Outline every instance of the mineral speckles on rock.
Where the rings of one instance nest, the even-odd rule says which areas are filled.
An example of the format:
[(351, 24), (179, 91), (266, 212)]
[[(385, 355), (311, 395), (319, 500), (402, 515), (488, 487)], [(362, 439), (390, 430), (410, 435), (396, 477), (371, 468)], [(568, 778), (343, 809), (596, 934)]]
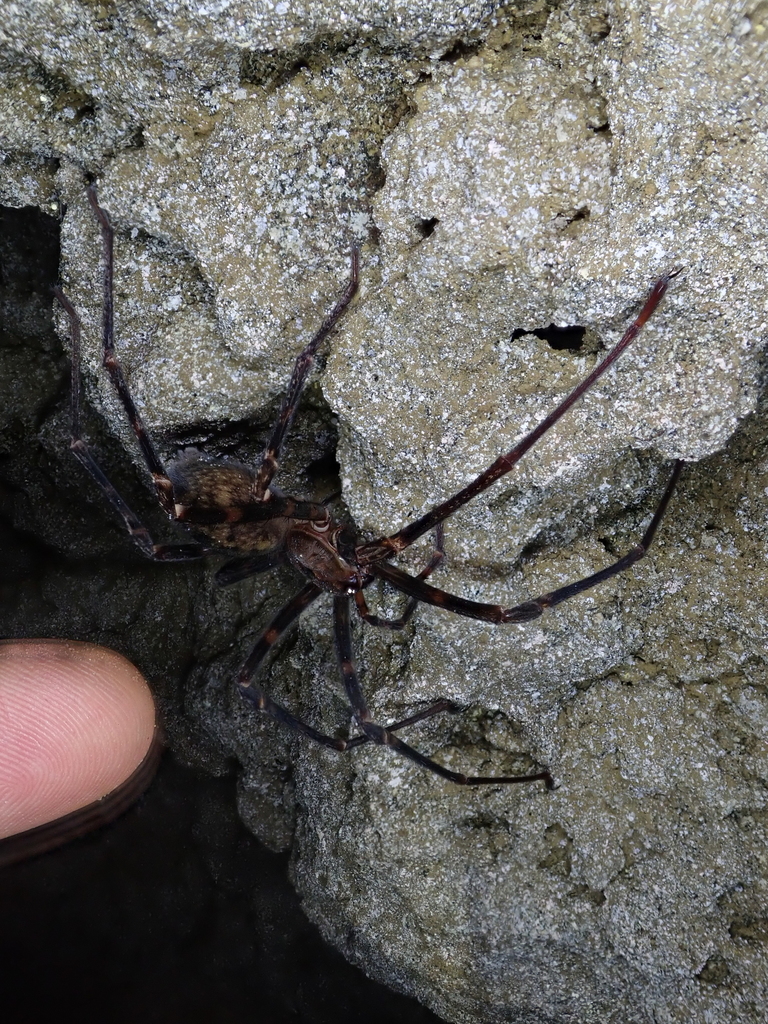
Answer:
[(422, 241), (421, 223), (436, 220), (436, 242), (442, 258), (451, 262), (457, 270), (478, 270), (500, 264), (529, 276), (543, 273), (542, 253), (558, 233), (579, 233), (593, 217), (598, 231), (610, 199), (610, 144), (605, 135), (594, 130), (600, 121), (601, 98), (595, 84), (583, 75), (564, 74), (542, 59), (507, 61), (475, 59), (460, 67), (450, 67), (414, 94), (419, 113), (393, 136), (383, 152), (388, 179), (374, 206), (389, 260)]
[[(402, 114), (402, 87), (391, 81), (381, 61), (364, 53), (346, 53), (332, 67), (299, 70), (284, 88), (267, 94), (250, 86), (228, 109), (210, 117), (205, 127), (184, 140), (181, 154), (168, 160), (149, 145), (121, 153), (102, 177), (101, 198), (118, 226), (118, 271), (123, 223), (165, 240), (171, 257), (178, 253), (194, 266), (207, 289), (208, 313), (214, 317), (220, 338), (194, 341), (173, 336), (172, 323), (164, 338), (148, 322), (143, 332), (155, 343), (152, 357), (142, 362), (138, 384), (149, 400), (154, 422), (179, 422), (193, 417), (238, 419), (283, 388), (296, 352), (316, 328), (349, 273), (349, 247), (362, 242), (371, 226), (368, 204), (376, 179), (378, 145), (389, 124)], [(163, 367), (180, 361), (180, 350), (206, 364), (207, 376), (188, 392), (183, 376), (171, 390)], [(83, 245), (72, 261), (81, 265), (90, 259)], [(91, 247), (91, 261), (99, 257), (90, 231), (83, 240)], [(217, 379), (215, 362), (223, 368)]]
[[(142, 409), (155, 426), (268, 414), (285, 386), (291, 362), (347, 279), (349, 240), (363, 241), (362, 294), (337, 335), (288, 453), (316, 457), (334, 429), (320, 392), (338, 418), (343, 494), (361, 530), (393, 530), (461, 486), (535, 424), (620, 336), (654, 277), (678, 264), (686, 268), (630, 353), (517, 472), (448, 523), (447, 560), (433, 582), (471, 598), (512, 603), (602, 568), (638, 542), (673, 455), (709, 460), (687, 471), (650, 556), (627, 574), (526, 626), (496, 629), (422, 607), (401, 636), (361, 628), (355, 640), (364, 686), (377, 716), (388, 722), (444, 695), (471, 705), (461, 715), (420, 725), (417, 743), (458, 770), (526, 770), (534, 758), (552, 764), (562, 788), (459, 792), (383, 751), (363, 748), (344, 759), (286, 736), (242, 710), (229, 684), (237, 665), (292, 585), (287, 576), (194, 597), (196, 629), (187, 710), (243, 762), (242, 805), (255, 830), (275, 846), (289, 841), (291, 790), (298, 792), (294, 870), (309, 914), (347, 954), (379, 978), (416, 994), (452, 1022), (761, 1023), (768, 985), (761, 905), (765, 903), (766, 571), (766, 417), (763, 409), (728, 443), (738, 421), (755, 408), (766, 329), (766, 49), (764, 4), (532, 2), (523, 4), (292, 4), (10, 5), (2, 30), (3, 195), (13, 204), (66, 202), (64, 280), (84, 316), (91, 391), (98, 364), (100, 242), (83, 194), (83, 168), (93, 172), (117, 227), (118, 341)], [(343, 724), (327, 607), (319, 603), (271, 669), (269, 688), (312, 722), (333, 731)], [(181, 585), (154, 575), (146, 590), (122, 586), (109, 621), (157, 624), (164, 636), (135, 647), (169, 695), (176, 679), (160, 658)], [(78, 578), (61, 598), (77, 623), (102, 621), (105, 588), (94, 585), (91, 608)], [(542, 331), (552, 324), (585, 328), (581, 350), (552, 349)], [(135, 447), (108, 387), (98, 386), (111, 428)], [(371, 603), (396, 615), (403, 604), (372, 589)], [(406, 565), (415, 572), (429, 556), (427, 538)]]
[[(511, 332), (557, 324), (583, 324), (607, 343), (618, 338), (622, 322), (655, 275), (683, 263), (687, 271), (640, 342), (606, 383), (568, 420), (569, 450), (574, 459), (585, 421), (607, 391), (609, 400), (594, 416), (608, 446), (654, 447), (668, 455), (698, 458), (717, 449), (754, 404), (758, 375), (753, 349), (767, 328), (765, 298), (757, 298), (754, 266), (764, 266), (764, 224), (758, 215), (751, 238), (738, 226), (745, 212), (765, 205), (751, 167), (745, 167), (746, 185), (721, 177), (697, 176), (672, 141), (682, 135), (704, 147), (712, 129), (691, 100), (670, 99), (670, 113), (685, 119), (671, 127), (646, 94), (646, 108), (624, 113), (625, 99), (598, 87), (593, 42), (589, 54), (568, 52), (560, 63), (550, 58), (517, 59), (492, 53), (440, 71), (414, 94), (418, 112), (383, 147), (387, 181), (374, 203), (376, 222), (382, 228), (383, 280), (344, 341), (365, 358), (355, 361), (337, 347), (326, 388), (353, 434), (344, 448), (347, 463), (376, 478), (398, 471), (396, 452), (404, 452), (410, 480), (419, 460), (437, 479), (424, 503), (437, 499), (440, 478), (450, 491), (462, 466), (477, 470), (523, 432), (536, 419), (510, 395), (520, 393), (518, 375), (492, 353)], [(765, 166), (764, 137), (752, 127), (738, 130), (757, 166)], [(375, 364), (376, 337), (389, 352), (403, 350), (402, 367), (388, 359), (388, 380)], [(371, 522), (378, 509), (360, 491), (352, 498), (360, 522)], [(351, 389), (351, 376), (339, 368), (361, 362), (363, 391)], [(468, 376), (484, 349), (482, 397)], [(563, 449), (550, 440), (529, 461), (538, 466), (549, 449), (559, 461)], [(615, 103), (626, 128), (617, 140), (608, 128)], [(745, 238), (740, 254), (722, 245), (723, 234)], [(662, 56), (650, 49), (647, 58), (657, 77), (664, 74)], [(657, 126), (653, 147), (643, 135), (649, 121)], [(398, 412), (404, 406), (413, 412), (406, 429)], [(468, 405), (478, 412), (473, 424), (464, 424)], [(479, 424), (495, 449), (481, 446)], [(427, 398), (416, 404), (410, 398), (416, 387)], [(584, 442), (592, 452), (603, 446), (592, 438)], [(406, 338), (405, 348), (391, 343), (394, 335)]]

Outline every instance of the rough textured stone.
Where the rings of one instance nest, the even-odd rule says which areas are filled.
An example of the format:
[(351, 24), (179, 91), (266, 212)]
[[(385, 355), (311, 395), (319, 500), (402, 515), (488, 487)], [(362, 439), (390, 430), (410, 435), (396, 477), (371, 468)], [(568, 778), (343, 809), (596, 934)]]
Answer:
[[(83, 192), (82, 167), (99, 175), (100, 194), (117, 226), (118, 335), (132, 386), (151, 425), (215, 452), (254, 458), (294, 357), (344, 282), (350, 242), (363, 244), (363, 292), (334, 341), (285, 468), (289, 488), (312, 489), (303, 468), (337, 450), (345, 504), (366, 536), (395, 529), (468, 481), (546, 414), (621, 335), (655, 275), (684, 266), (658, 313), (625, 358), (510, 476), (449, 522), (446, 561), (434, 583), (472, 598), (513, 603), (598, 570), (641, 537), (674, 457), (692, 460), (650, 557), (629, 573), (527, 625), (495, 628), (422, 607), (404, 634), (355, 630), (365, 689), (379, 720), (390, 721), (444, 695), (467, 709), (413, 730), (412, 742), (456, 768), (485, 775), (550, 764), (561, 787), (457, 790), (382, 750), (362, 749), (343, 759), (260, 724), (232, 695), (231, 674), (290, 584), (288, 575), (221, 593), (190, 583), (184, 611), (192, 632), (185, 713), (168, 711), (189, 758), (217, 760), (194, 749), (203, 728), (243, 764), (241, 805), (252, 828), (274, 846), (293, 841), (294, 875), (309, 914), (335, 944), (373, 976), (415, 994), (451, 1022), (762, 1021), (765, 1007), (766, 763), (766, 414), (758, 399), (766, 334), (766, 122), (761, 90), (767, 69), (768, 7), (644, 2), (639, 5), (537, 2), (518, 5), (350, 5), (330, 28), (328, 7), (154, 5), (148, 16), (69, 7), (6, 23), (3, 36), (4, 196), (50, 209), (65, 201), (63, 277), (86, 323), (89, 396), (119, 437), (131, 439), (106, 383), (97, 379), (100, 244)], [(326, 605), (313, 609), (266, 674), (270, 690), (329, 731), (344, 723)], [(549, 325), (585, 329), (578, 352), (549, 346)], [(255, 418), (257, 438), (237, 448), (221, 424)], [(126, 590), (117, 621), (126, 621), (146, 590)], [(158, 675), (163, 624), (143, 652)], [(372, 604), (393, 610), (400, 602), (372, 588)], [(414, 568), (428, 556), (426, 540), (403, 563)], [(161, 583), (153, 582), (153, 615), (159, 622)]]

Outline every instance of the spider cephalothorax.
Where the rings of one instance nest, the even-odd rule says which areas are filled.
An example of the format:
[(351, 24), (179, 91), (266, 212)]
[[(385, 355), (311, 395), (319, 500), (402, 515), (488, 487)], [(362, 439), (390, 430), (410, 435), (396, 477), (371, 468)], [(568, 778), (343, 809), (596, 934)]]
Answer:
[[(625, 556), (590, 576), (511, 607), (473, 601), (443, 591), (425, 582), (443, 558), (443, 522), (508, 472), (626, 350), (660, 302), (677, 270), (657, 279), (639, 313), (618, 344), (540, 424), (464, 488), (392, 535), (365, 541), (334, 520), (324, 504), (286, 496), (273, 485), (284, 443), (320, 344), (329, 335), (356, 294), (359, 277), (359, 257), (353, 251), (350, 282), (310, 343), (298, 356), (287, 391), (260, 464), (255, 468), (229, 461), (212, 461), (191, 450), (184, 453), (166, 469), (152, 444), (130, 394), (114, 349), (112, 304), (113, 232), (106, 212), (98, 204), (94, 186), (87, 193), (101, 228), (105, 251), (103, 361), (122, 402), (155, 485), (158, 500), (171, 519), (187, 524), (218, 547), (234, 549), (240, 554), (216, 573), (217, 584), (225, 586), (287, 562), (309, 580), (290, 603), (275, 616), (248, 656), (236, 680), (241, 692), (255, 707), (328, 748), (345, 751), (369, 741), (388, 746), (418, 764), (455, 783), (475, 785), (543, 781), (550, 787), (554, 784), (547, 769), (526, 776), (467, 776), (449, 769), (414, 749), (395, 734), (405, 727), (445, 710), (456, 710), (450, 701), (442, 700), (400, 722), (384, 727), (373, 722), (353, 663), (350, 622), (350, 600), (361, 618), (378, 628), (402, 629), (420, 601), (454, 613), (498, 624), (524, 622), (629, 568), (644, 556), (652, 542), (682, 470), (682, 462), (675, 462), (667, 485), (643, 538)], [(333, 595), (335, 645), (344, 686), (359, 735), (346, 740), (325, 735), (271, 699), (256, 681), (256, 672), (273, 645), (302, 612), (325, 592)], [(204, 542), (158, 545), (106, 477), (79, 433), (79, 319), (69, 300), (57, 288), (56, 295), (69, 316), (72, 336), (72, 449), (122, 517), (129, 532), (146, 556), (161, 561), (198, 559), (210, 550)], [(370, 612), (363, 591), (378, 578), (410, 597), (404, 613), (399, 619), (384, 619)], [(392, 564), (392, 559), (429, 531), (434, 533), (434, 553), (425, 568), (415, 577)]]

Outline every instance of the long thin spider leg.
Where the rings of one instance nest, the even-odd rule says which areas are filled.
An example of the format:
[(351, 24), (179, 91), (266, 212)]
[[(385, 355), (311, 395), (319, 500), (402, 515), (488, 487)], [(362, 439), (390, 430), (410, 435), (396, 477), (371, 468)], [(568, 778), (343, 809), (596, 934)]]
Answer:
[(306, 736), (324, 746), (340, 751), (346, 750), (347, 741), (325, 735), (295, 716), (280, 704), (270, 698), (264, 690), (251, 680), (271, 648), (285, 631), (321, 594), (322, 590), (313, 583), (309, 583), (283, 608), (276, 615), (255, 645), (239, 672), (237, 683), (242, 696), (252, 704), (256, 710), (265, 712), (282, 724)]
[(176, 518), (173, 486), (154, 447), (128, 388), (114, 344), (114, 312), (113, 289), (114, 255), (113, 250), (114, 232), (107, 213), (98, 203), (95, 185), (90, 185), (87, 190), (89, 201), (101, 228), (104, 257), (103, 296), (103, 326), (102, 361), (116, 390), (140, 447), (146, 464), (151, 474), (159, 502), (169, 517)]
[[(447, 711), (453, 713), (458, 712), (459, 708), (451, 700), (444, 699), (427, 708), (393, 724), (386, 727), (389, 732), (394, 732), (418, 723), (437, 714)], [(355, 737), (347, 741), (347, 750), (352, 749), (369, 741), (369, 737), (363, 734)]]
[(544, 781), (548, 788), (554, 788), (554, 783), (549, 771), (523, 776), (475, 777), (453, 771), (417, 751), (394, 735), (391, 729), (387, 729), (373, 722), (354, 667), (352, 654), (349, 601), (348, 596), (334, 596), (334, 625), (336, 649), (346, 692), (355, 718), (365, 737), (372, 742), (390, 747), (405, 757), (440, 776), (460, 785), (511, 784)]
[(621, 340), (598, 365), (544, 420), (507, 453), (501, 456), (467, 486), (428, 512), (393, 535), (363, 544), (357, 550), (358, 558), (364, 565), (394, 555), (409, 546), (418, 538), (444, 520), (511, 470), (522, 457), (619, 358), (636, 337), (655, 310), (666, 292), (670, 281), (680, 273), (682, 268), (678, 268), (657, 280), (637, 317), (624, 334)]
[(289, 386), (263, 456), (254, 488), (254, 500), (261, 500), (265, 497), (271, 481), (277, 471), (282, 447), (295, 415), (299, 400), (312, 368), (317, 350), (325, 338), (330, 334), (356, 294), (359, 283), (359, 251), (353, 248), (351, 256), (351, 268), (349, 281), (345, 289), (315, 335), (296, 360)]
[(399, 590), (423, 602), (444, 608), (459, 615), (496, 623), (523, 622), (538, 618), (546, 608), (552, 607), (581, 593), (628, 569), (646, 554), (652, 542), (672, 495), (684, 464), (680, 459), (674, 465), (672, 474), (651, 522), (641, 541), (624, 556), (609, 566), (589, 576), (510, 608), (468, 600), (438, 589), (405, 573), (401, 570), (385, 562), (376, 563), (370, 566), (370, 571), (386, 580)]
[[(397, 619), (389, 619), (378, 616), (370, 612), (363, 591), (357, 591), (354, 595), (357, 613), (370, 625), (380, 628), (392, 630), (402, 630), (411, 618), (418, 604), (418, 599), (412, 597), (408, 602), (403, 614)], [(428, 564), (418, 575), (415, 579), (422, 580), (427, 579), (441, 563), (444, 557), (444, 528), (442, 522), (435, 528), (435, 541), (432, 555)], [(391, 731), (396, 726), (389, 726)]]
[(71, 367), (72, 380), (71, 387), (71, 449), (74, 455), (92, 477), (114, 509), (120, 514), (129, 533), (146, 557), (161, 561), (184, 561), (200, 559), (206, 552), (205, 546), (193, 542), (185, 544), (155, 544), (149, 532), (109, 480), (81, 436), (80, 409), (80, 322), (76, 310), (60, 288), (54, 287), (54, 295), (69, 317), (72, 352)]

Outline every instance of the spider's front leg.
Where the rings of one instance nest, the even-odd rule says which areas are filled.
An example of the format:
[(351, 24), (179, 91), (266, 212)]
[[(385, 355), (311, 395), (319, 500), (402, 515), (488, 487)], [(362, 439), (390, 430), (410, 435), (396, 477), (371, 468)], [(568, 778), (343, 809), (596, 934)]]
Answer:
[(659, 305), (667, 291), (671, 281), (683, 271), (678, 268), (657, 279), (635, 320), (631, 323), (618, 343), (572, 392), (564, 399), (532, 430), (509, 451), (498, 458), (464, 488), (394, 534), (368, 542), (358, 549), (358, 557), (363, 566), (389, 558), (405, 549), (426, 532), (434, 528), (513, 469), (520, 460), (573, 406), (622, 355), (634, 341)]
[(254, 489), (254, 500), (264, 500), (268, 494), (269, 485), (278, 470), (282, 447), (295, 415), (299, 401), (312, 369), (319, 346), (332, 331), (348, 307), (357, 292), (359, 284), (359, 250), (353, 249), (351, 255), (351, 265), (350, 278), (347, 286), (317, 332), (296, 360), (288, 389), (262, 458)]
[(685, 464), (682, 460), (677, 460), (652, 519), (641, 540), (625, 555), (610, 565), (584, 578), (509, 608), (500, 605), (473, 601), (430, 586), (419, 577), (413, 577), (382, 560), (369, 566), (369, 570), (415, 600), (424, 602), (463, 616), (497, 624), (527, 622), (539, 617), (546, 610), (574, 597), (627, 570), (647, 554), (671, 499)]
[[(68, 316), (72, 351), (71, 362), (71, 451), (96, 483), (113, 508), (119, 513), (131, 537), (146, 556), (157, 561), (182, 561), (197, 560), (206, 554), (204, 545), (194, 542), (183, 544), (155, 544), (149, 532), (108, 478), (81, 436), (80, 411), (80, 365), (81, 357), (80, 334), (80, 320), (72, 304), (59, 288), (54, 288), (54, 295)], [(113, 349), (112, 352), (113, 373), (116, 365), (121, 387), (117, 389), (131, 422), (134, 431), (142, 444), (142, 450), (156, 485), (158, 496), (173, 493), (171, 484), (153, 448), (142, 421), (132, 401)], [(105, 336), (112, 337), (111, 266), (105, 277), (105, 297), (109, 294), (109, 303), (105, 305)], [(152, 452), (153, 461), (147, 460), (146, 451)], [(161, 498), (161, 503), (167, 512), (167, 502)], [(106, 365), (106, 347), (104, 359)]]

